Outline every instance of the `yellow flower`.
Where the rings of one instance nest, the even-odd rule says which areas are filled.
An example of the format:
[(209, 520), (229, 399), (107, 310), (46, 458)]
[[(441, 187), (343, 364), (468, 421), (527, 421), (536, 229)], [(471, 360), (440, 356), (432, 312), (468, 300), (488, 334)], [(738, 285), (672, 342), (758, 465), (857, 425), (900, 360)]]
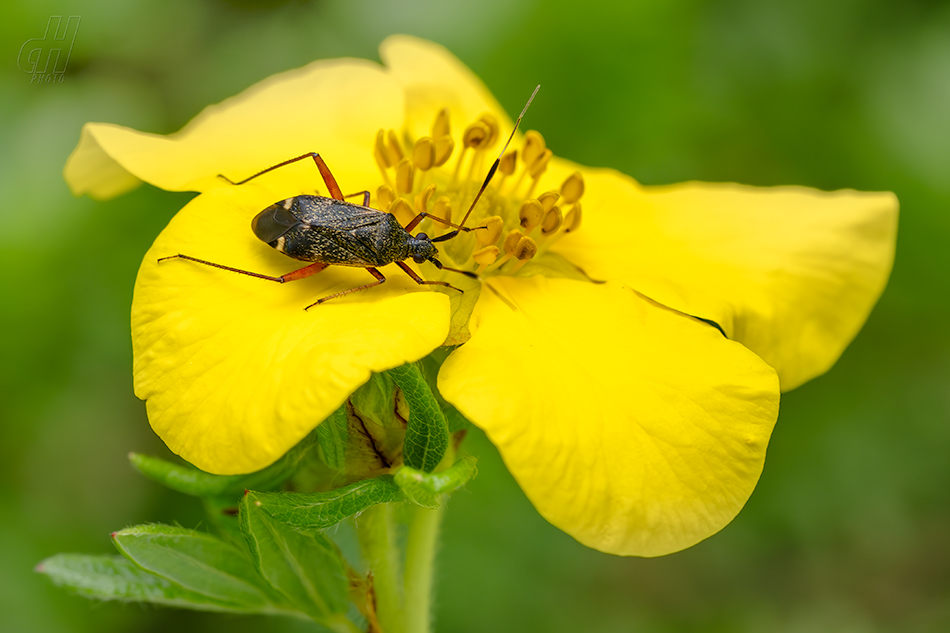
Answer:
[[(88, 124), (64, 172), (74, 192), (109, 197), (145, 181), (166, 189), (202, 192), (174, 217), (145, 256), (136, 283), (132, 313), (135, 393), (146, 400), (151, 425), (174, 452), (214, 474), (251, 472), (270, 464), (314, 428), (375, 372), (420, 359), (444, 343), (459, 344), (440, 370), (441, 394), (486, 433), (541, 515), (585, 544), (611, 553), (655, 556), (683, 549), (717, 532), (736, 515), (755, 487), (778, 410), (779, 394), (827, 371), (858, 331), (885, 286), (893, 258), (898, 203), (892, 194), (699, 184), (646, 188), (616, 171), (581, 167), (553, 155), (537, 132), (519, 135), (468, 224), (491, 227), (438, 244), (445, 265), (480, 271), (479, 282), (426, 264), (412, 267), (425, 278), (446, 280), (466, 291), (418, 285), (392, 264), (382, 269), (389, 282), (304, 310), (318, 298), (374, 281), (363, 270), (336, 266), (292, 284), (277, 284), (181, 260), (157, 261), (178, 253), (275, 277), (295, 269), (293, 261), (255, 238), (248, 221), (269, 204), (301, 194), (328, 193), (312, 161), (300, 161), (235, 187), (215, 176), (239, 180), (304, 152), (319, 151), (346, 194), (370, 190), (373, 207), (391, 211), (405, 224), (420, 209), (460, 220), (513, 123), (476, 77), (440, 46), (403, 36), (388, 38), (380, 49), (385, 66), (352, 59), (323, 61), (270, 78), (229, 101), (208, 108), (179, 133), (165, 138), (106, 124)], [(420, 227), (431, 235), (447, 229), (428, 220)]]

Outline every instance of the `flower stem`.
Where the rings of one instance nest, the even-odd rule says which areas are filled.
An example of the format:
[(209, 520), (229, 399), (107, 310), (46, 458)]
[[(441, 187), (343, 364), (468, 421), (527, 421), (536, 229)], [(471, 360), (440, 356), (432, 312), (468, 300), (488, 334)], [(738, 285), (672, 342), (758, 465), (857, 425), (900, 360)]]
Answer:
[(444, 505), (434, 510), (416, 506), (412, 507), (407, 537), (405, 579), (405, 633), (430, 633), (431, 605), (435, 551)]
[(393, 504), (385, 503), (368, 508), (359, 516), (357, 533), (364, 558), (372, 574), (377, 617), (386, 633), (402, 633), (404, 629), (400, 595), (398, 550), (394, 533)]

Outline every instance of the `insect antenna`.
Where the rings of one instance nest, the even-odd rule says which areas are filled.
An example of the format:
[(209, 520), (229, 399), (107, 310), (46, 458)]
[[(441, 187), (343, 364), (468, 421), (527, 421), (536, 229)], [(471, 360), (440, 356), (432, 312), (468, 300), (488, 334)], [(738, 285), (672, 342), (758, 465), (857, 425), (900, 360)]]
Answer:
[(516, 121), (512, 132), (498, 156), (492, 165), (481, 187), (478, 191), (471, 205), (462, 220), (457, 229), (438, 237), (432, 239), (431, 242), (441, 242), (455, 237), (460, 231), (464, 230), (464, 226), (469, 216), (493, 177), (507, 148), (512, 140), (528, 108), (531, 104), (541, 85), (538, 85), (534, 90)]

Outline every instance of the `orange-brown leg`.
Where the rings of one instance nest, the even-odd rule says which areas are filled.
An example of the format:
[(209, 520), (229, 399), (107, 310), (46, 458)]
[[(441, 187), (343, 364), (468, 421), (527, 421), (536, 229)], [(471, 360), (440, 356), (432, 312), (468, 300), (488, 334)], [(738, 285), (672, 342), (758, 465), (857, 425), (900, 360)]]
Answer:
[(222, 174), (218, 174), (219, 177), (234, 185), (240, 185), (269, 172), (281, 167), (291, 164), (309, 157), (313, 159), (327, 187), (331, 197), (338, 200), (343, 200), (344, 197), (340, 188), (325, 162), (319, 154), (314, 152), (310, 152), (288, 160), (287, 160), (272, 166), (238, 182), (232, 181)]
[[(395, 263), (417, 283), (421, 285), (439, 285), (447, 287), (460, 292), (465, 292), (444, 281), (432, 281), (424, 280), (413, 271), (405, 262), (400, 261)], [(447, 269), (451, 271), (456, 269)], [(456, 271), (460, 273), (465, 271)]]
[(326, 268), (329, 264), (318, 262), (312, 264), (278, 277), (266, 275), (227, 266), (192, 257), (187, 255), (179, 254), (161, 258), (157, 261), (160, 262), (172, 259), (182, 259), (225, 270), (253, 277), (276, 282), (283, 283), (308, 277), (321, 271)]
[(371, 267), (366, 267), (366, 270), (376, 278), (377, 281), (354, 288), (326, 296), (307, 306), (304, 310), (308, 310), (314, 306), (318, 305), (335, 298), (382, 284), (386, 281), (386, 277), (379, 271), (375, 268)]

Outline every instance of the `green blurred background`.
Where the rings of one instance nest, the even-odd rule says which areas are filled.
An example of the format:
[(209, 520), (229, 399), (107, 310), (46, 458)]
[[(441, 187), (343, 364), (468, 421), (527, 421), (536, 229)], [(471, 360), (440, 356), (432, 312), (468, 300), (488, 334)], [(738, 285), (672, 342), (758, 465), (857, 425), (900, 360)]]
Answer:
[[(89, 602), (67, 594), (31, 570), (40, 559), (61, 551), (109, 553), (111, 530), (152, 520), (200, 526), (200, 507), (135, 475), (125, 461), (127, 450), (164, 454), (132, 392), (128, 317), (133, 281), (141, 256), (170, 217), (191, 197), (143, 187), (105, 204), (71, 196), (60, 173), (86, 121), (108, 121), (152, 132), (172, 133), (204, 108), (272, 74), (322, 58), (349, 56), (377, 59), (376, 45), (389, 33), (407, 32), (443, 43), (475, 71), (513, 114), (536, 83), (544, 85), (529, 120), (557, 154), (589, 165), (616, 167), (650, 185), (691, 179), (895, 191), (903, 204), (897, 260), (889, 287), (861, 334), (830, 373), (786, 396), (761, 481), (746, 508), (727, 529), (688, 551), (660, 559), (623, 559), (586, 549), (538, 517), (487, 442), (476, 434), (468, 444), (480, 457), (478, 478), (451, 499), (439, 560), (436, 620), (439, 631), (950, 631), (950, 281), (950, 6), (946, 2), (869, 0), (588, 2), (487, 0), (455, 6), (447, 2), (297, 2), (116, 0), (112, 2), (37, 2), (3, 8), (0, 108), (0, 248), (2, 360), (0, 454), (0, 629), (13, 632), (221, 631), (311, 631), (304, 623)], [(63, 83), (35, 86), (15, 62), (22, 43), (42, 36), (50, 14), (83, 17)]]

